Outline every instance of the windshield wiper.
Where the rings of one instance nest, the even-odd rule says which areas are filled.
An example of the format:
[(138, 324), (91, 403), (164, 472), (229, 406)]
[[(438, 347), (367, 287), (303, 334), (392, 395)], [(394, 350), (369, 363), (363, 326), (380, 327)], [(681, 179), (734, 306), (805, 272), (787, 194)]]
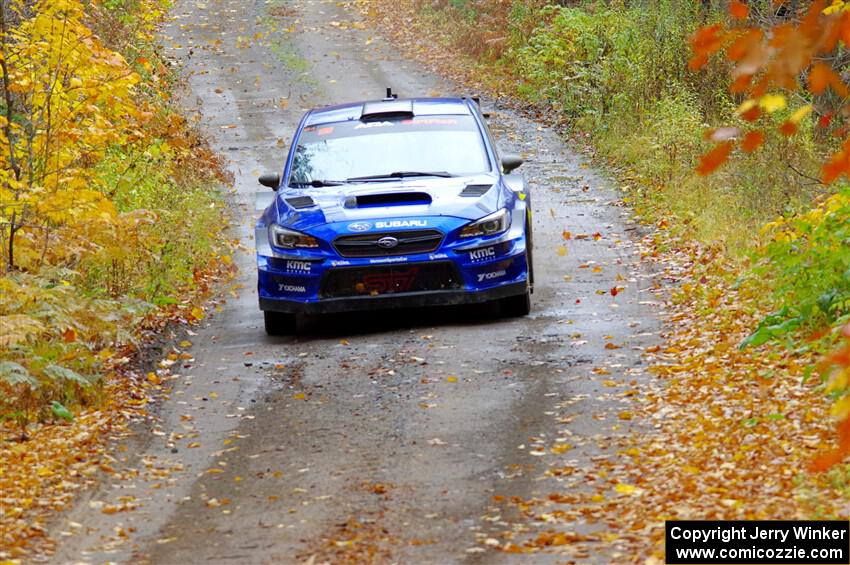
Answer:
[(445, 178), (450, 178), (456, 176), (445, 171), (432, 171), (428, 172), (412, 171), (398, 171), (392, 173), (377, 175), (372, 175), (360, 177), (353, 177), (346, 180), (351, 181), (360, 181), (383, 180), (410, 177), (422, 177), (431, 176)]
[(304, 182), (293, 182), (289, 184), (289, 186), (298, 188), (311, 187), (319, 187), (338, 186), (343, 185), (347, 183), (346, 181), (334, 180), (323, 180), (317, 179), (312, 181)]

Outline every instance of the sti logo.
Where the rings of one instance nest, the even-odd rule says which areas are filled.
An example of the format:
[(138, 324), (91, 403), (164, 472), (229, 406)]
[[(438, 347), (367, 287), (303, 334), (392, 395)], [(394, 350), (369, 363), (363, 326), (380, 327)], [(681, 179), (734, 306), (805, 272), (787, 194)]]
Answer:
[(389, 221), (377, 221), (375, 224), (376, 229), (389, 228), (412, 227), (427, 227), (427, 220), (391, 220)]
[(302, 272), (309, 273), (311, 270), (311, 263), (307, 261), (296, 261), (288, 260), (286, 263), (286, 270), (293, 272)]
[(469, 252), (470, 259), (473, 261), (482, 261), (496, 256), (495, 247), (488, 247), (474, 250)]

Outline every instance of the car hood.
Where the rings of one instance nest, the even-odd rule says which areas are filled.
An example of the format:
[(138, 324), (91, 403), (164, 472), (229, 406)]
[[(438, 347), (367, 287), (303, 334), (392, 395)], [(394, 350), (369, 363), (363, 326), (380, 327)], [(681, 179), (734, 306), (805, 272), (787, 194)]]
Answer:
[(504, 204), (503, 189), (496, 177), (487, 175), (473, 177), (453, 178), (416, 178), (397, 181), (367, 183), (317, 188), (280, 190), (276, 200), (281, 224), (302, 231), (330, 223), (402, 217), (447, 216), (470, 220), (478, 219), (497, 210)]

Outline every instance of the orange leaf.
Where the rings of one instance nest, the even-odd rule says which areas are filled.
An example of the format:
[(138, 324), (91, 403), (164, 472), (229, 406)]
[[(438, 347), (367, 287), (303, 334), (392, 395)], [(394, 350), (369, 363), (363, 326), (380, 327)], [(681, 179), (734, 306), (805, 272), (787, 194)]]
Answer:
[(817, 62), (812, 68), (808, 77), (808, 82), (810, 91), (815, 94), (822, 94), (830, 83), (831, 83), (834, 72), (829, 65), (822, 62)]
[(836, 464), (840, 462), (843, 458), (838, 451), (833, 451), (818, 456), (812, 461), (809, 467), (812, 472), (822, 472), (827, 470)]
[(750, 131), (745, 136), (741, 143), (741, 149), (747, 153), (751, 153), (760, 147), (764, 143), (765, 135), (760, 131)]
[(749, 87), (752, 78), (752, 74), (743, 74), (738, 76), (733, 83), (729, 87), (731, 92), (736, 93), (742, 93), (746, 91)]
[(68, 328), (61, 334), (62, 338), (65, 343), (71, 343), (76, 341), (77, 335), (76, 331), (72, 328)]
[(722, 46), (724, 36), (722, 28), (719, 24), (700, 28), (690, 39), (690, 43), (694, 56), (689, 62), (689, 69), (696, 70), (701, 68), (707, 64), (709, 56), (717, 52)]
[(797, 133), (798, 129), (797, 125), (791, 121), (786, 121), (779, 127), (779, 131), (784, 135), (789, 137)]
[(732, 0), (729, 6), (729, 12), (732, 17), (736, 19), (743, 20), (747, 19), (748, 15), (748, 7), (744, 4), (737, 0)]
[(823, 183), (831, 183), (842, 175), (846, 175), (850, 176), (850, 151), (846, 147), (844, 150), (837, 153), (831, 158), (830, 162), (823, 166)]
[(818, 127), (825, 128), (829, 126), (833, 118), (834, 113), (830, 112), (820, 117), (818, 121)]
[(740, 117), (746, 121), (753, 122), (759, 118), (761, 114), (761, 110), (758, 106), (754, 106), (740, 114)]
[(714, 171), (727, 161), (730, 154), (733, 148), (733, 142), (727, 141), (717, 145), (716, 147), (701, 157), (699, 166), (695, 169), (700, 176), (706, 176)]
[(693, 71), (698, 70), (704, 67), (708, 62), (708, 58), (704, 55), (698, 55), (691, 58), (688, 62), (688, 68)]
[(732, 43), (726, 51), (727, 57), (730, 61), (739, 61), (754, 50), (754, 48), (763, 40), (763, 32), (758, 29), (750, 29)]

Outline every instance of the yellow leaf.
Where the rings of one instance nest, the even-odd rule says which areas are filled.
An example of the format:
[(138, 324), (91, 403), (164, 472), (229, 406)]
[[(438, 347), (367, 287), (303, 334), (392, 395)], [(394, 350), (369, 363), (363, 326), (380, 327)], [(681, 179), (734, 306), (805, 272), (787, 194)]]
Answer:
[(615, 491), (622, 494), (640, 494), (640, 489), (632, 485), (620, 483), (615, 486)]
[(557, 444), (550, 449), (553, 454), (560, 454), (564, 453), (574, 447), (570, 444), (566, 443)]
[(306, 397), (305, 393), (301, 392), (303, 393), (297, 393), (292, 395), (292, 398), (296, 400), (304, 400), (307, 398)]
[(201, 320), (204, 319), (205, 315), (203, 310), (202, 309), (198, 307), (193, 307), (190, 313), (192, 317), (197, 320)]
[(737, 109), (735, 113), (739, 115), (743, 114), (755, 107), (759, 104), (753, 99), (748, 99), (741, 104)]
[(785, 96), (781, 94), (766, 94), (760, 98), (759, 105), (762, 109), (769, 113), (784, 109), (787, 105)]
[(562, 245), (561, 247), (560, 245), (556, 253), (560, 256), (565, 256), (567, 255), (567, 251), (566, 247)]
[(796, 125), (812, 111), (812, 105), (806, 105), (796, 110), (788, 120)]
[(451, 375), (446, 377), (447, 382), (454, 383), (458, 382), (458, 378), (455, 376)]

